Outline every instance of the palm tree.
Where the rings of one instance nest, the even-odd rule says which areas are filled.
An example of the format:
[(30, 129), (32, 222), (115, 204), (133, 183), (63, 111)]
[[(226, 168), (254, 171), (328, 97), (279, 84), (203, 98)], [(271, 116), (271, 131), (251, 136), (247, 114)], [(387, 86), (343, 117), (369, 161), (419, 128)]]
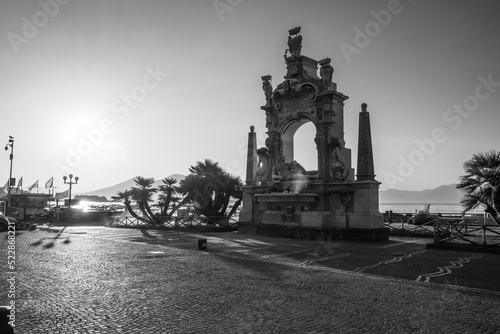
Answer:
[(204, 162), (202, 162), (198, 161), (196, 165), (189, 168), (189, 171), (193, 174), (195, 174), (201, 176), (212, 176), (224, 173), (224, 170), (219, 166), (217, 162), (213, 162), (213, 161), (209, 159), (205, 159)]
[(472, 158), (464, 163), (465, 174), (459, 178), (459, 183), (456, 187), (462, 190), (464, 194), (461, 203), (464, 208), (464, 212), (481, 206), (485, 206), (485, 212), (489, 213), (496, 223), (500, 225), (500, 151), (493, 150), (485, 153), (474, 154)]
[(152, 199), (153, 194), (159, 190), (152, 187), (155, 182), (154, 178), (147, 178), (140, 176), (134, 177), (134, 181), (138, 187), (132, 187), (132, 196), (137, 202), (142, 213), (144, 217), (155, 223), (159, 222), (158, 218), (154, 215), (150, 208), (149, 203)]
[[(234, 213), (241, 202), (241, 190), (242, 182), (239, 177), (229, 174), (222, 169), (216, 162), (207, 159), (203, 162), (197, 162), (196, 166), (192, 166), (188, 169), (192, 174), (188, 175), (185, 179), (181, 181), (178, 191), (193, 202), (193, 206), (197, 212), (213, 219), (218, 220), (224, 218), (229, 218)], [(227, 208), (232, 197), (237, 200), (231, 211), (226, 214)]]
[[(164, 178), (162, 180), (163, 184), (159, 186), (159, 190), (161, 193), (158, 199), (158, 203), (161, 209), (161, 216), (166, 216), (170, 217), (174, 213), (177, 208), (175, 204), (180, 201), (180, 197), (176, 196), (176, 189), (177, 180), (173, 178)], [(168, 210), (170, 207), (172, 208), (169, 214)]]
[[(235, 199), (237, 199), (236, 200), (231, 210), (228, 214), (228, 217), (231, 217), (236, 211), (240, 205), (242, 200), (242, 194), (241, 187), (243, 184), (240, 177), (233, 175), (228, 174), (228, 183), (227, 187), (229, 196)], [(225, 212), (229, 203), (229, 199), (224, 207), (223, 212)]]
[(139, 220), (144, 221), (143, 217), (140, 217), (133, 209), (131, 205), (130, 199), (133, 195), (133, 191), (131, 190), (125, 190), (125, 191), (117, 193), (117, 196), (112, 196), (113, 199), (118, 200), (123, 200), (125, 206), (128, 212), (135, 218)]

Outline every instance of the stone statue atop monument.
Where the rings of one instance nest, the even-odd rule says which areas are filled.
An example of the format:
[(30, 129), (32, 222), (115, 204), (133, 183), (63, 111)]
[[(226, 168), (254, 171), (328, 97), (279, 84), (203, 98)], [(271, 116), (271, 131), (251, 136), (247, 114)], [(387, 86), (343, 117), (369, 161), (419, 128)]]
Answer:
[(320, 75), (324, 91), (325, 90), (329, 90), (332, 85), (332, 84), (334, 69), (330, 64), (331, 60), (330, 58), (326, 58), (321, 60), (320, 59), (319, 63), (321, 66), (320, 71)]
[(265, 96), (266, 101), (266, 105), (270, 105), (272, 100), (272, 96), (273, 90), (271, 82), (270, 84), (271, 77), (272, 79), (271, 75), (264, 75), (266, 76), (262, 76), (262, 86)]
[(287, 42), (288, 48), (288, 50), (292, 58), (293, 57), (297, 57), (301, 55), (302, 43), (302, 37), (303, 36), (299, 35), (301, 28), (299, 27), (295, 27), (297, 28), (290, 29), (289, 31), (288, 44)]

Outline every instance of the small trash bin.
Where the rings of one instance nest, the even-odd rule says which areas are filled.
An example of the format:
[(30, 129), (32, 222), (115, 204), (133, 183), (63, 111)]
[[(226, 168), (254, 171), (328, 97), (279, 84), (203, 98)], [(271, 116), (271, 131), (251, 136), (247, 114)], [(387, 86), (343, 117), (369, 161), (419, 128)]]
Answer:
[(207, 239), (198, 239), (198, 249), (201, 250), (206, 250), (207, 248)]
[(9, 316), (11, 309), (9, 306), (0, 306), (0, 333), (7, 334), (14, 334), (14, 330), (12, 326), (9, 323)]

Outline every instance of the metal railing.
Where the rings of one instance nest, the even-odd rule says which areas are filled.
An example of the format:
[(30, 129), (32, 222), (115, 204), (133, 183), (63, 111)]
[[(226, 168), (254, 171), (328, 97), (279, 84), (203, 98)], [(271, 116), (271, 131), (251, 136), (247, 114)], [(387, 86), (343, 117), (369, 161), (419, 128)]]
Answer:
[(152, 228), (154, 227), (167, 228), (228, 228), (232, 229), (237, 227), (238, 220), (234, 218), (230, 218), (210, 217), (194, 215), (188, 215), (190, 216), (178, 217), (157, 217), (159, 222), (155, 224), (142, 219), (128, 216), (120, 217), (116, 217), (110, 224), (111, 227), (135, 227)]
[(489, 246), (500, 247), (500, 225), (492, 224), (487, 223), (486, 216), (482, 219), (477, 219), (473, 220), (469, 219), (464, 219), (457, 222), (449, 222), (437, 220), (434, 224), (434, 244), (440, 243), (451, 242), (469, 244), (482, 247)]

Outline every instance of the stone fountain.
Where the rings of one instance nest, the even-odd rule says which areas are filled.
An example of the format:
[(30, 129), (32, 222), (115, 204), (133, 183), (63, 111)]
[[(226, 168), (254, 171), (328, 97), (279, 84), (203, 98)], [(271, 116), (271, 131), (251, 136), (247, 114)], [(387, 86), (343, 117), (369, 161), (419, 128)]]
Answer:
[[(286, 73), (283, 81), (273, 88), (270, 75), (262, 76), (262, 84), (266, 104), (260, 108), (265, 112), (267, 133), (265, 147), (257, 148), (255, 128), (251, 126), (248, 138), (248, 147), (246, 184), (243, 188), (243, 205), (238, 224), (238, 233), (309, 239), (338, 240), (382, 241), (388, 239), (388, 229), (384, 227), (383, 218), (379, 210), (379, 182), (375, 180), (369, 113), (366, 104), (362, 103), (359, 121), (357, 174), (351, 165), (351, 150), (344, 145), (344, 102), (349, 98), (337, 90), (337, 85), (333, 80), (334, 69), (329, 58), (317, 61), (301, 54), (302, 40), (299, 27), (289, 30), (288, 47), (285, 53)], [(318, 171), (306, 171), (294, 158), (294, 136), (299, 127), (311, 121), (316, 127), (315, 143), (317, 150)]]

